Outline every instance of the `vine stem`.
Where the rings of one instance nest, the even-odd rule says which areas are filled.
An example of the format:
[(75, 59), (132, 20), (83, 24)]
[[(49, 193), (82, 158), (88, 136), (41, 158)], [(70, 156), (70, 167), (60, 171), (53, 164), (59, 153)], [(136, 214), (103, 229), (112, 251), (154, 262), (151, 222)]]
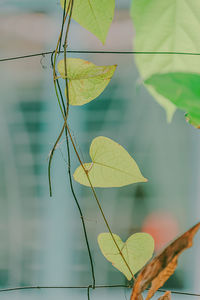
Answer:
[[(56, 84), (57, 84), (56, 64), (57, 57), (59, 45), (61, 44), (62, 35), (65, 22), (67, 18), (68, 12), (69, 14), (70, 4), (72, 2), (69, 2), (66, 12), (64, 11), (62, 25), (61, 32), (60, 32), (56, 47), (56, 48), (52, 53), (51, 58), (51, 62), (53, 70), (53, 79), (54, 87), (56, 95), (60, 110), (65, 121), (66, 118), (63, 109), (65, 110), (64, 105), (61, 104), (57, 88)], [(63, 133), (65, 126), (65, 124), (64, 124), (54, 145), (51, 151), (51, 152), (48, 165), (48, 175), (49, 187), (50, 197), (52, 197), (52, 193), (51, 174), (51, 165), (53, 156), (56, 148)], [(66, 6), (66, 0), (65, 0), (64, 5), (65, 8)]]
[(85, 173), (89, 182), (90, 186), (91, 189), (94, 197), (96, 201), (103, 218), (106, 225), (115, 245), (116, 245), (117, 249), (128, 269), (134, 281), (135, 281), (135, 278), (130, 267), (127, 262), (116, 241), (114, 237), (109, 224), (106, 218), (103, 210), (99, 200), (97, 196), (96, 192), (91, 182), (88, 172), (85, 168), (83, 163), (77, 150), (74, 142), (69, 128), (67, 122), (66, 125), (70, 138), (72, 144), (77, 157), (81, 165), (81, 166)]
[(63, 13), (63, 17), (62, 22), (60, 35), (59, 48), (58, 52), (62, 51), (61, 50), (61, 44), (62, 38), (64, 27), (65, 22), (66, 8), (66, 0), (64, 2)]
[(51, 177), (51, 164), (54, 153), (59, 142), (59, 141), (61, 138), (65, 128), (65, 122), (60, 132), (58, 138), (57, 136), (56, 142), (55, 142), (53, 147), (50, 153), (48, 167), (48, 172), (49, 188), (50, 196), (52, 196), (52, 192)]
[(71, 22), (72, 12), (73, 10), (74, 0), (71, 0), (71, 7), (69, 17), (69, 22), (68, 22), (65, 36), (64, 45), (64, 64), (65, 76), (66, 92), (66, 107), (67, 105), (66, 114), (66, 119), (67, 119), (69, 111), (69, 90), (68, 86), (67, 71), (67, 59), (66, 55), (67, 41), (69, 31), (69, 27)]
[[(70, 7), (69, 20), (67, 26), (64, 43), (64, 61), (65, 75), (66, 95), (66, 110), (65, 108), (64, 101), (62, 96), (62, 92), (59, 85), (59, 81), (57, 80), (58, 87), (60, 92), (61, 98), (63, 105), (65, 118), (65, 122), (64, 126), (65, 126), (66, 143), (67, 147), (68, 163), (68, 171), (71, 190), (75, 201), (79, 211), (84, 232), (89, 257), (91, 266), (91, 268), (93, 283), (92, 287), (95, 288), (95, 278), (93, 262), (89, 243), (88, 239), (87, 234), (86, 228), (82, 211), (75, 193), (72, 180), (71, 167), (71, 158), (69, 145), (68, 132), (66, 127), (68, 115), (69, 113), (69, 92), (67, 74), (67, 55), (66, 50), (67, 46), (67, 42), (72, 15), (74, 0), (71, 0), (70, 4), (68, 4), (72, 6)], [(89, 300), (89, 296), (88, 294), (88, 298)], [(61, 39), (60, 42), (61, 44)]]
[[(71, 158), (69, 145), (68, 132), (65, 125), (66, 132), (65, 130), (66, 137), (66, 141), (68, 158), (68, 170), (70, 185), (72, 193), (79, 211), (84, 232), (89, 257), (90, 261), (92, 275), (93, 285), (92, 284), (93, 290), (95, 287), (95, 276), (93, 262), (89, 242), (88, 240), (86, 228), (83, 215), (77, 198), (74, 189), (72, 180), (71, 167)], [(66, 110), (64, 105), (64, 101), (62, 101), (64, 109), (65, 120), (66, 126), (69, 112), (69, 92), (67, 74), (67, 56), (66, 54), (67, 42), (72, 15), (74, 0), (71, 0), (70, 4), (71, 4), (69, 16), (69, 20), (67, 26), (64, 43), (64, 63), (65, 75), (66, 95)], [(88, 300), (90, 299), (90, 296), (88, 291)], [(62, 95), (61, 88), (60, 90), (60, 95)], [(61, 39), (60, 42), (61, 44)]]
[[(53, 72), (54, 74), (54, 84), (59, 105), (62, 114), (64, 119), (64, 123), (63, 127), (66, 127), (67, 128), (66, 137), (68, 156), (68, 161), (69, 159), (70, 152), (69, 150), (69, 146), (68, 133), (72, 144), (77, 157), (86, 175), (90, 185), (93, 194), (98, 206), (103, 218), (107, 228), (118, 251), (129, 271), (134, 281), (136, 279), (135, 278), (129, 265), (126, 260), (117, 243), (114, 237), (108, 222), (106, 218), (95, 190), (91, 182), (88, 172), (85, 168), (77, 150), (67, 123), (67, 119), (69, 110), (69, 94), (67, 74), (67, 63), (66, 56), (67, 40), (71, 19), (74, 0), (70, 0), (65, 17), (63, 17), (64, 22), (66, 21), (66, 17), (70, 9), (69, 20), (67, 25), (66, 36), (65, 34), (64, 53), (64, 61), (65, 75), (66, 91), (67, 105), (67, 109), (66, 113), (63, 111), (57, 89), (56, 84), (57, 80), (56, 75), (56, 60), (59, 44), (60, 46), (62, 35), (62, 28), (61, 30), (57, 45), (54, 56)], [(72, 183), (71, 168), (69, 162), (68, 165), (68, 171), (70, 180), (70, 184), (72, 189), (72, 193), (75, 194), (73, 188)], [(64, 130), (63, 128), (62, 129), (57, 139), (53, 149), (54, 149), (53, 154)], [(50, 168), (52, 159), (51, 155), (51, 160), (49, 166), (49, 181), (51, 185), (50, 174)], [(77, 204), (77, 201), (76, 197), (75, 195), (75, 200)], [(52, 190), (50, 187), (50, 192), (52, 192)], [(78, 207), (80, 208), (79, 204)], [(62, 27), (63, 28), (64, 24)], [(84, 222), (83, 218), (82, 219)], [(89, 248), (88, 249), (90, 252)]]
[[(73, 186), (71, 172), (70, 151), (69, 144), (68, 135), (66, 127), (67, 120), (69, 108), (69, 97), (67, 97), (67, 111), (66, 111), (61, 89), (59, 83), (58, 79), (56, 77), (56, 62), (58, 50), (58, 46), (60, 49), (64, 25), (70, 9), (70, 13), (65, 37), (65, 44), (64, 48), (65, 58), (65, 75), (67, 74), (66, 57), (67, 35), (68, 37), (69, 28), (71, 20), (73, 5), (73, 0), (69, 2), (66, 13), (65, 14), (66, 0), (65, 0), (64, 4), (64, 8), (62, 26), (55, 52), (53, 53), (51, 58), (53, 70), (54, 87), (61, 112), (65, 120), (65, 122), (51, 152), (48, 167), (48, 173), (50, 193), (50, 196), (52, 196), (51, 180), (51, 176), (50, 172), (51, 168), (51, 162), (57, 145), (63, 133), (65, 128), (66, 142), (67, 146), (68, 162), (68, 171), (71, 191), (78, 209), (83, 227), (84, 235), (88, 251), (89, 258), (90, 262), (92, 278), (93, 283), (92, 287), (95, 288), (95, 277), (93, 261), (92, 257), (88, 238), (87, 234), (86, 227), (82, 211), (75, 193)], [(66, 89), (68, 92), (68, 83), (66, 79)], [(61, 103), (60, 100), (58, 92), (59, 91), (61, 98)], [(59, 86), (57, 91), (57, 87), (56, 84)], [(54, 59), (52, 58), (54, 53)], [(69, 8), (71, 4), (71, 9)], [(88, 298), (89, 300), (89, 295)]]

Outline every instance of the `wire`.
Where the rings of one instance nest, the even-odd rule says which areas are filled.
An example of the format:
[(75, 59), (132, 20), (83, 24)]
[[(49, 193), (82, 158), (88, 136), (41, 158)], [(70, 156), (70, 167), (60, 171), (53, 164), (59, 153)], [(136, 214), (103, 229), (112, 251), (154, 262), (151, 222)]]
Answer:
[[(200, 53), (196, 52), (172, 52), (164, 51), (160, 52), (152, 51), (104, 51), (96, 50), (98, 51), (88, 50), (67, 50), (68, 53), (77, 54), (110, 54), (129, 55), (179, 55), (196, 56), (200, 56)], [(1, 57), (0, 62), (10, 61), (23, 59), (35, 57), (40, 56), (49, 55), (53, 53), (55, 51), (46, 51), (48, 52), (43, 52), (30, 54), (12, 57), (2, 58)], [(62, 53), (65, 51), (60, 51), (57, 53)]]
[[(88, 289), (92, 288), (92, 285), (88, 285), (90, 286), (32, 286), (16, 287), (10, 288), (0, 289), (0, 292), (9, 292), (21, 290), (39, 289), (85, 289), (89, 290)], [(116, 285), (99, 285), (95, 286), (95, 290), (97, 288), (129, 288), (129, 286), (120, 284)]]
[(92, 288), (92, 286), (90, 284), (87, 289), (87, 296), (88, 300), (90, 300), (90, 288)]
[[(0, 289), (0, 292), (9, 292), (22, 290), (39, 289), (87, 289), (87, 292), (92, 286), (90, 285), (88, 286), (30, 286), (16, 287), (10, 288)], [(121, 284), (118, 284), (114, 285), (97, 285), (96, 284), (95, 289), (104, 288), (131, 288), (131, 286)], [(185, 295), (190, 296), (200, 297), (200, 294), (188, 292), (183, 292), (171, 290), (170, 292), (173, 294)], [(165, 292), (168, 290), (160, 289), (159, 288), (158, 292)]]
[[(188, 292), (184, 292), (174, 291), (169, 291), (173, 294), (178, 294), (191, 296), (200, 297), (200, 294)], [(168, 290), (160, 289), (159, 288), (158, 292), (165, 292)]]

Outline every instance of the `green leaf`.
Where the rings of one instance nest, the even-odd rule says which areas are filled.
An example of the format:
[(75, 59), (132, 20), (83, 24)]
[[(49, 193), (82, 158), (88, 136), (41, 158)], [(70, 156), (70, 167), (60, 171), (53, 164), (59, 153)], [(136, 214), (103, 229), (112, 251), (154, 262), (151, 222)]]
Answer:
[[(134, 183), (141, 182), (145, 182), (148, 180), (143, 177), (135, 161), (122, 146), (110, 139), (106, 137), (101, 136), (94, 139), (91, 144), (90, 149), (90, 156), (93, 162), (89, 163), (85, 163), (84, 166), (87, 171), (92, 184), (95, 187), (118, 187), (128, 185)], [(76, 170), (74, 174), (74, 179), (81, 184), (86, 186), (90, 186), (88, 179), (82, 167), (80, 165)]]
[(185, 113), (186, 120), (193, 126), (198, 129), (200, 129), (200, 113), (196, 114), (194, 113), (190, 113), (192, 114), (187, 113), (186, 115)]
[[(136, 33), (134, 41), (135, 51), (158, 51), (193, 52), (198, 52), (200, 48), (199, 27), (200, 29), (200, 0), (194, 0), (190, 1), (186, 0), (169, 0), (165, 1), (159, 0), (133, 0), (132, 4), (131, 13), (133, 20)], [(197, 73), (200, 69), (200, 60), (198, 56), (182, 55), (161, 55), (156, 54), (152, 55), (136, 55), (136, 62), (142, 77), (145, 79), (156, 73), (179, 72), (184, 72)], [(165, 108), (169, 120), (171, 119), (176, 108), (170, 101), (157, 93), (153, 87), (148, 87), (151, 94), (156, 98), (157, 102)]]
[[(115, 0), (75, 0), (74, 3), (72, 15), (72, 18), (82, 26), (92, 33), (104, 44), (111, 24), (114, 16), (115, 4)], [(61, 0), (61, 5), (64, 10), (64, 0)], [(67, 0), (66, 3), (66, 9), (69, 3), (69, 0)]]
[[(121, 240), (119, 236), (113, 233), (114, 238), (131, 270), (134, 276), (147, 262), (152, 257), (154, 250), (154, 240), (149, 234), (145, 233), (135, 233), (129, 237), (125, 243)], [(108, 261), (112, 262), (112, 265), (124, 274), (128, 280), (132, 280), (132, 276), (130, 272), (118, 250), (112, 238), (110, 233), (101, 233), (98, 237), (98, 243), (102, 253)]]
[(196, 127), (200, 127), (200, 74), (188, 73), (180, 73), (178, 72), (176, 73), (156, 74), (145, 80), (145, 83), (153, 86), (156, 91), (168, 99), (173, 103), (179, 108), (184, 111), (188, 112), (187, 116), (186, 116), (190, 123)]
[[(110, 81), (116, 69), (117, 65), (105, 66), (97, 66), (91, 62), (76, 58), (67, 58), (67, 73), (69, 92), (69, 103), (72, 105), (82, 105), (91, 101), (100, 95), (104, 90)], [(64, 64), (64, 60), (60, 60), (58, 64), (58, 70), (62, 78), (66, 78)]]

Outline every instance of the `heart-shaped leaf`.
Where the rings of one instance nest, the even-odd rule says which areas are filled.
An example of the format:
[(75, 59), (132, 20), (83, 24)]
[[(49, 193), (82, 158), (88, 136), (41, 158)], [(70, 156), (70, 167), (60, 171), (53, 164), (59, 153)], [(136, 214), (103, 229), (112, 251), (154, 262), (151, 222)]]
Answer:
[[(111, 24), (114, 16), (115, 4), (115, 0), (75, 0), (74, 3), (72, 15), (72, 18), (82, 26), (92, 33), (104, 44), (106, 40), (107, 34)], [(61, 0), (61, 5), (64, 10), (64, 0)], [(70, 0), (66, 0), (66, 8), (68, 7), (69, 1)]]
[[(134, 27), (136, 32), (134, 40), (134, 47), (135, 51), (149, 51), (160, 52), (164, 51), (169, 52), (197, 52), (200, 47), (199, 31), (200, 23), (200, 0), (195, 0), (191, 1), (185, 0), (150, 0), (132, 0), (132, 5), (131, 14), (133, 19)], [(186, 72), (197, 73), (200, 69), (200, 61), (198, 56), (184, 55), (170, 55), (152, 54), (150, 55), (136, 55), (135, 59), (139, 70), (143, 79), (146, 79), (155, 73), (180, 72)], [(170, 120), (176, 108), (170, 101), (157, 93), (153, 87), (149, 86), (148, 88), (150, 92), (155, 98), (160, 105), (164, 107)]]
[[(76, 58), (68, 58), (66, 64), (67, 62), (67, 74), (69, 93), (69, 103), (72, 105), (82, 105), (91, 101), (100, 95), (104, 90), (110, 81), (116, 69), (117, 65), (105, 66), (97, 66), (91, 62)], [(66, 78), (65, 73), (64, 60), (60, 60), (58, 64), (58, 70), (62, 78), (64, 79)]]
[[(119, 236), (115, 234), (112, 234), (123, 256), (131, 270), (133, 275), (137, 273), (147, 262), (151, 258), (153, 254), (154, 248), (154, 240), (149, 234), (145, 233), (135, 233), (129, 237), (125, 243), (121, 240)], [(118, 250), (112, 238), (110, 233), (101, 233), (98, 237), (98, 243), (102, 253), (108, 261), (112, 262), (112, 265), (124, 274), (128, 280), (132, 280), (132, 276), (130, 272)]]
[(192, 123), (196, 128), (200, 127), (200, 74), (188, 73), (180, 73), (179, 72), (175, 73), (154, 74), (144, 82), (147, 84), (153, 86), (155, 90), (173, 103), (179, 108), (184, 111), (188, 112), (187, 116), (186, 116), (190, 123)]
[[(101, 136), (94, 139), (91, 144), (90, 149), (90, 154), (92, 161), (91, 163), (85, 163), (84, 167), (87, 171), (92, 184), (95, 187), (118, 187), (128, 185), (134, 183), (141, 182), (145, 182), (148, 180), (143, 177), (135, 161), (122, 146), (110, 139), (106, 137)], [(74, 174), (74, 179), (81, 184), (86, 186), (90, 186), (88, 179), (81, 165), (76, 170)]]

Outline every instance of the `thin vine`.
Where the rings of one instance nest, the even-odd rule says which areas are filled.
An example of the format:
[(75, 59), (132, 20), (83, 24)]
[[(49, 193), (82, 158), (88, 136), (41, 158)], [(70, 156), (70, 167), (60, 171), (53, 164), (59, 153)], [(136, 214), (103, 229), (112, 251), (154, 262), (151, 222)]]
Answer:
[[(126, 54), (173, 55), (188, 55), (199, 56), (200, 53), (164, 51), (106, 51), (80, 51), (68, 50), (68, 37), (72, 16), (73, 9), (75, 0), (68, 0), (68, 5), (66, 0), (64, 0), (64, 6), (61, 29), (55, 50), (42, 53), (37, 53), (15, 57), (5, 58), (0, 59), (0, 62), (26, 58), (48, 54), (51, 54), (51, 61), (53, 72), (53, 79), (55, 91), (58, 103), (64, 122), (61, 130), (50, 153), (48, 167), (48, 175), (50, 196), (52, 196), (51, 171), (51, 167), (52, 161), (55, 151), (64, 132), (65, 134), (67, 156), (68, 172), (70, 187), (73, 197), (79, 212), (82, 224), (90, 262), (92, 278), (92, 284), (85, 287), (70, 287), (36, 286), (1, 289), (0, 292), (28, 289), (51, 288), (86, 288), (88, 300), (90, 300), (90, 289), (110, 287), (127, 287), (123, 285), (107, 286), (95, 286), (95, 275), (92, 255), (90, 248), (89, 241), (82, 211), (74, 189), (71, 170), (71, 160), (70, 143), (72, 144), (73, 150), (89, 183), (89, 186), (91, 190), (109, 233), (118, 251), (117, 255), (119, 254), (129, 271), (135, 283), (133, 289), (131, 299), (143, 299), (141, 294), (151, 282), (150, 296), (146, 298), (150, 299), (156, 291), (166, 291), (164, 290), (158, 290), (159, 284), (159, 277), (161, 273), (166, 274), (165, 281), (169, 278), (168, 273), (175, 270), (177, 263), (177, 259), (181, 252), (192, 246), (192, 240), (194, 235), (200, 227), (200, 223), (197, 224), (168, 246), (148, 264), (147, 264), (139, 274), (136, 281), (130, 266), (127, 261), (120, 248), (111, 229), (95, 190), (96, 185), (92, 183), (89, 173), (93, 167), (94, 163), (93, 160), (89, 168), (86, 168), (81, 158), (70, 129), (68, 122), (70, 100), (69, 89), (68, 66), (67, 53), (89, 53)], [(65, 81), (66, 100), (65, 102), (56, 69), (58, 55), (64, 52), (64, 78), (61, 76)], [(161, 91), (159, 86), (157, 86), (157, 78), (162, 79), (159, 74), (152, 74), (154, 75), (143, 82), (146, 84), (151, 84), (158, 88), (161, 94), (165, 95), (165, 89)], [(162, 74), (172, 81), (174, 81), (174, 73)], [(187, 69), (187, 73), (184, 74), (184, 78), (193, 79), (194, 74), (189, 74)], [(185, 295), (200, 296), (196, 294), (176, 292), (174, 290), (172, 293)], [(65, 25), (66, 27), (63, 46), (65, 50), (61, 50)], [(160, 269), (160, 261), (164, 261), (166, 265)], [(104, 43), (104, 37), (96, 35)], [(180, 80), (183, 74), (176, 74)], [(189, 91), (194, 87), (187, 86)], [(156, 284), (157, 290), (153, 290)], [(170, 88), (167, 85), (167, 90)], [(173, 102), (173, 99), (168, 99)], [(93, 32), (92, 28), (90, 31)]]
[[(66, 130), (66, 137), (68, 160), (68, 172), (70, 183), (71, 190), (75, 200), (80, 212), (81, 216), (82, 223), (84, 223), (83, 216), (75, 194), (72, 182), (70, 158), (68, 133), (78, 160), (80, 163), (82, 168), (86, 175), (90, 185), (92, 192), (102, 216), (107, 228), (118, 251), (129, 271), (134, 281), (135, 279), (134, 275), (131, 269), (123, 254), (116, 241), (114, 237), (108, 222), (103, 211), (102, 207), (98, 198), (95, 190), (92, 184), (87, 170), (86, 170), (73, 140), (67, 121), (69, 110), (69, 94), (68, 90), (67, 69), (67, 61), (66, 57), (67, 49), (67, 41), (71, 19), (74, 1), (75, 0), (70, 0), (68, 5), (66, 14), (63, 18), (63, 22), (56, 49), (54, 55), (53, 69), (54, 85), (57, 98), (60, 109), (64, 120), (64, 124), (54, 145), (51, 152), (49, 161), (48, 170), (49, 180), (50, 196), (52, 195), (51, 178), (51, 164), (54, 152), (61, 137), (64, 131), (64, 127)], [(58, 90), (56, 85), (58, 80), (56, 72), (56, 62), (58, 51), (61, 41), (64, 26), (68, 13), (69, 15), (65, 36), (64, 49), (64, 66), (65, 72), (66, 94), (67, 104), (66, 102), (67, 110), (62, 106), (63, 101), (60, 101), (59, 92), (62, 90)], [(91, 253), (89, 245), (88, 238), (86, 238), (86, 241), (88, 249), (93, 277), (93, 288), (95, 287), (95, 283), (94, 270), (92, 260)], [(86, 230), (84, 224), (84, 228), (85, 238), (87, 235)], [(64, 0), (64, 5), (66, 8), (66, 0)], [(63, 99), (62, 95), (60, 99)]]
[[(66, 51), (67, 37), (68, 35), (72, 12), (73, 6), (73, 0), (69, 3), (66, 14), (64, 9), (63, 15), (63, 19), (61, 31), (58, 41), (56, 50), (54, 54), (54, 61), (53, 58), (53, 54), (51, 57), (52, 66), (54, 74), (54, 84), (59, 105), (61, 109), (62, 114), (64, 114), (65, 120), (64, 124), (60, 133), (54, 145), (50, 155), (48, 167), (49, 186), (50, 190), (50, 196), (52, 196), (51, 177), (50, 171), (51, 169), (51, 164), (54, 153), (57, 145), (65, 129), (66, 143), (67, 147), (68, 165), (68, 172), (70, 184), (71, 191), (78, 209), (83, 227), (84, 235), (88, 252), (90, 262), (92, 278), (92, 287), (95, 288), (95, 275), (93, 261), (87, 234), (86, 227), (83, 214), (79, 203), (74, 190), (71, 173), (71, 160), (69, 144), (68, 133), (65, 125), (66, 125), (68, 115), (69, 107), (69, 97), (67, 97), (67, 110), (66, 110), (62, 93), (60, 86), (59, 81), (56, 77), (56, 70), (55, 68), (58, 45), (61, 46), (62, 36), (65, 21), (70, 8), (70, 14), (67, 26), (67, 30), (66, 32), (64, 48), (65, 58), (65, 63), (66, 61)], [(68, 92), (68, 83), (66, 79), (66, 88)], [(67, 74), (67, 67), (65, 67), (65, 74)], [(66, 6), (66, 0), (65, 1), (64, 6)], [(59, 91), (60, 97), (59, 99), (58, 93)], [(56, 83), (58, 87), (58, 92), (57, 90)], [(60, 103), (60, 99), (61, 97), (61, 101)], [(71, 9), (70, 7), (71, 4)]]

